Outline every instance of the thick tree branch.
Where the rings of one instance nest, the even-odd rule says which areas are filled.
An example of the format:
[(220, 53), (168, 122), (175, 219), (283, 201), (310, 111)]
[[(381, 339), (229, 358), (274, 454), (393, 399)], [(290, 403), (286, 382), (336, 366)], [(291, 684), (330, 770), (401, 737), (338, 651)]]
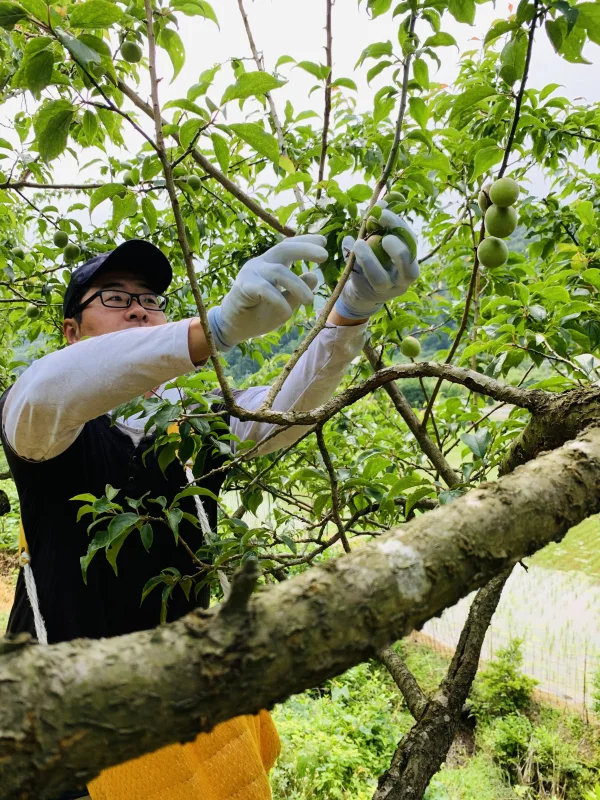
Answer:
[(383, 650), (378, 654), (378, 659), (385, 665), (403, 696), (409, 710), (415, 720), (419, 720), (422, 716), (427, 706), (427, 699), (417, 682), (414, 676), (410, 671), (401, 657), (391, 647)]
[(487, 484), (444, 507), (420, 517), (352, 552), (253, 595), (244, 614), (224, 615), (216, 609), (200, 610), (176, 623), (121, 637), (93, 641), (83, 640), (42, 647), (6, 642), (0, 660), (0, 780), (4, 800), (47, 800), (78, 782), (87, 781), (105, 768), (176, 741), (187, 741), (232, 716), (257, 712), (336, 675), (375, 654), (550, 541), (559, 541), (567, 530), (600, 509), (600, 429), (594, 427), (560, 449), (543, 456), (493, 484)]

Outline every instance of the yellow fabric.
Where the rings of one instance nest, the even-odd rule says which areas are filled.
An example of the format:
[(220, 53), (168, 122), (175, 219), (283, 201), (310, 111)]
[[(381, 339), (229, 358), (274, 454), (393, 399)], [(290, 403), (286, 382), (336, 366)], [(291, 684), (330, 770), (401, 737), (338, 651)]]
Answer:
[(267, 774), (280, 753), (280, 741), (270, 714), (262, 710), (257, 716), (240, 716), (219, 725), (209, 734), (200, 734), (192, 743), (171, 745), (155, 752), (106, 770), (87, 787), (92, 800), (270, 800), (271, 793)]
[(28, 547), (26, 539), (24, 529), (20, 518), (19, 525), (19, 532), (18, 551), (19, 557), (22, 551), (29, 553)]

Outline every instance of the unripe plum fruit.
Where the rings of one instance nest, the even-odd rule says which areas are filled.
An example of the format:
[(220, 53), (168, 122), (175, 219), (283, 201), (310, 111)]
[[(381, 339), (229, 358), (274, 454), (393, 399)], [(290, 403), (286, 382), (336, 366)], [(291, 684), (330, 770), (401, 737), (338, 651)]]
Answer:
[(57, 230), (54, 234), (53, 241), (56, 246), (62, 249), (68, 244), (68, 235), (65, 231)]
[(496, 268), (506, 263), (508, 256), (508, 248), (504, 241), (495, 237), (491, 236), (486, 238), (478, 245), (477, 253), (479, 261), (484, 267), (491, 268)]
[(121, 47), (121, 54), (124, 60), (130, 63), (138, 63), (142, 57), (142, 51), (140, 47), (137, 43), (129, 41), (124, 41)]
[(485, 214), (485, 224), (487, 232), (492, 236), (502, 238), (506, 237), (513, 233), (517, 225), (518, 217), (516, 210), (512, 206), (506, 207), (500, 207), (494, 204), (488, 208)]
[(79, 256), (81, 251), (78, 245), (73, 243), (70, 243), (65, 246), (63, 253), (66, 261), (72, 261), (76, 260)]
[(401, 352), (406, 356), (410, 358), (414, 358), (418, 357), (421, 351), (421, 346), (419, 341), (415, 337), (409, 336), (403, 339), (400, 346)]
[(519, 185), (514, 179), (504, 177), (495, 181), (492, 185), (489, 194), (491, 201), (496, 205), (502, 207), (508, 207), (514, 205), (518, 198), (519, 194)]

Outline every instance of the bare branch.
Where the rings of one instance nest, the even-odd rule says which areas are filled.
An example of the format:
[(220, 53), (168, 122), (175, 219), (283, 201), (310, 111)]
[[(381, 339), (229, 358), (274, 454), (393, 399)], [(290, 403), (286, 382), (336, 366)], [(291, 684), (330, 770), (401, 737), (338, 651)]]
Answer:
[[(333, 0), (325, 0), (326, 4), (326, 64), (328, 68), (328, 72), (325, 83), (325, 98), (321, 147), (318, 175), (318, 184), (323, 181), (325, 167), (327, 156), (328, 135), (331, 110), (331, 91), (333, 60), (332, 57), (332, 12)], [(320, 185), (318, 186), (316, 194), (316, 200), (320, 199), (322, 191)]]
[(341, 517), (340, 508), (338, 483), (334, 468), (323, 435), (323, 425), (317, 427), (315, 432), (318, 445), (329, 476), (332, 499), (332, 514), (341, 540), (346, 553), (352, 552), (349, 544)]

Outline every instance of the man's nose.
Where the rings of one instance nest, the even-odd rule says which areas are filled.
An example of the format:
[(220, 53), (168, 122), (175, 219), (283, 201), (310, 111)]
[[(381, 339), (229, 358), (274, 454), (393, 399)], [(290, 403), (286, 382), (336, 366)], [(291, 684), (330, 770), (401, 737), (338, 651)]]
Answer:
[(126, 317), (128, 320), (137, 319), (148, 320), (148, 314), (147, 310), (143, 308), (139, 301), (139, 299), (134, 297), (132, 300), (131, 304), (127, 309), (126, 313)]

